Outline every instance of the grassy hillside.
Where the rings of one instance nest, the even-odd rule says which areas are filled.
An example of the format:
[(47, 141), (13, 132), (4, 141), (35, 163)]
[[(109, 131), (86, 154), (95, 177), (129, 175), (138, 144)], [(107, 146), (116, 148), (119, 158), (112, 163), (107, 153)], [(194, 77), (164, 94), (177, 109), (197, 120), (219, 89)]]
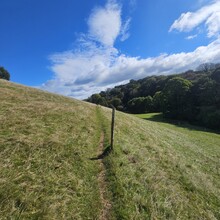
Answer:
[(1, 80), (0, 85), (0, 179), (0, 219), (10, 217), (25, 219), (95, 219), (98, 215), (100, 203), (97, 182), (97, 177), (99, 170), (98, 165), (88, 159), (95, 153), (99, 141), (100, 129), (99, 122), (96, 115), (95, 106), (60, 96), (47, 93), (25, 87), (12, 84)]
[[(107, 215), (108, 219), (220, 219), (220, 135), (195, 127), (184, 125), (175, 125), (156, 120), (152, 115), (145, 120), (119, 112), (116, 113), (115, 136), (114, 152), (102, 160), (89, 160), (100, 154), (100, 135), (104, 132), (104, 147), (107, 147), (109, 142), (111, 110), (79, 101), (21, 86), (0, 80), (0, 219), (103, 219), (103, 193), (110, 206)], [(103, 178), (99, 177), (104, 171)]]

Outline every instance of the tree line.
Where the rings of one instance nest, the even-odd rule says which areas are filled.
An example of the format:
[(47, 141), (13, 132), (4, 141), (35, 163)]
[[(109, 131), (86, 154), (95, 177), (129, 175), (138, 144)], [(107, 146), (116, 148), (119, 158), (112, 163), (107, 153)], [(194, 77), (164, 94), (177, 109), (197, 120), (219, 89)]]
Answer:
[(89, 97), (86, 101), (101, 105), (108, 107), (112, 105), (118, 110), (130, 113), (139, 113), (162, 112), (164, 117), (167, 118), (181, 120), (186, 120), (192, 123), (215, 129), (220, 129), (220, 64), (205, 63), (199, 66), (196, 71), (190, 70), (180, 74), (175, 74), (167, 76), (162, 75), (158, 76), (152, 76), (137, 80), (130, 80), (130, 82), (124, 85), (117, 86)]

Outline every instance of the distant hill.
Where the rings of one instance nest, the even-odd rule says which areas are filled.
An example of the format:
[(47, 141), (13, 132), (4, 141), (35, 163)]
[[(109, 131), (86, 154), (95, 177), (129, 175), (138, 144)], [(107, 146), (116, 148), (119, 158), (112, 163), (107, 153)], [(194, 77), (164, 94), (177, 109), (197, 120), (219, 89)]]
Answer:
[(114, 151), (104, 157), (98, 157), (109, 145), (111, 118), (111, 110), (103, 107), (15, 84), (4, 80), (0, 80), (0, 219), (158, 219), (220, 219), (220, 160), (220, 135), (201, 128), (182, 123), (169, 124), (158, 114), (145, 114), (138, 117), (116, 111)]
[(174, 119), (185, 120), (204, 126), (216, 129), (220, 129), (220, 64), (204, 64), (199, 66), (197, 71), (190, 70), (184, 73), (165, 76), (164, 75), (158, 76), (151, 76), (138, 80), (132, 80), (127, 84), (114, 87), (114, 88), (103, 91), (98, 94), (94, 94), (87, 99), (86, 101), (109, 107), (113, 104), (118, 110), (131, 113), (163, 112), (164, 117)]

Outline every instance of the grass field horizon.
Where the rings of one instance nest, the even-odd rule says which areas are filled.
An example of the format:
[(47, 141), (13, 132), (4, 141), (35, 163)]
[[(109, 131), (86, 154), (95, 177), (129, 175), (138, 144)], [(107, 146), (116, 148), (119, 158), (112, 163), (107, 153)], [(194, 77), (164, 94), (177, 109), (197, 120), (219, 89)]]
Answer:
[(107, 219), (220, 219), (220, 133), (189, 125), (165, 123), (155, 114), (139, 115), (139, 117), (116, 111), (114, 151), (102, 160), (104, 168), (100, 168), (100, 160), (91, 160), (91, 158), (97, 157), (101, 134), (104, 133), (103, 148), (109, 147), (111, 119), (111, 109), (106, 108), (81, 101), (0, 80), (0, 212), (0, 219), (100, 219), (103, 208), (103, 203), (100, 194), (100, 174), (105, 168), (105, 197), (112, 205), (107, 214)]

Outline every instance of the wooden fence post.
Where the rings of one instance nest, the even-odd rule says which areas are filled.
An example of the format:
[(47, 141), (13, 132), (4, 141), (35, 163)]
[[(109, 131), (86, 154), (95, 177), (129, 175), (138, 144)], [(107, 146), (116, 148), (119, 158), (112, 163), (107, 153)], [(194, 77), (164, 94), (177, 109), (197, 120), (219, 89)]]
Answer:
[(114, 140), (114, 128), (115, 114), (115, 108), (116, 107), (112, 106), (112, 116), (111, 131), (111, 150), (113, 150)]

